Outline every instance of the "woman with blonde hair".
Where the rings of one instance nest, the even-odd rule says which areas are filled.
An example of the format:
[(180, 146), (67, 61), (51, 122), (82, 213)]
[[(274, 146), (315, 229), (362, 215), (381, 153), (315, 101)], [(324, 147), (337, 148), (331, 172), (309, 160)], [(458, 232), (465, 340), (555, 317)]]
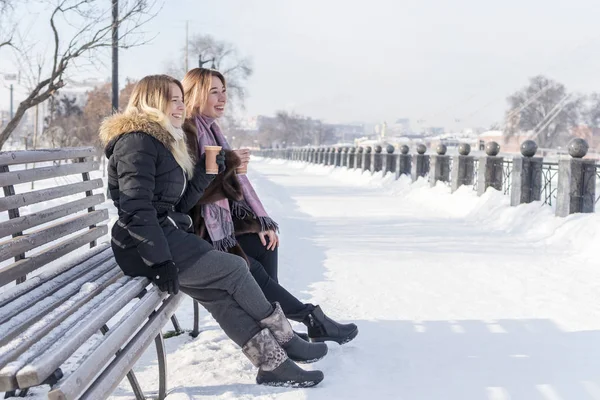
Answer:
[[(108, 187), (119, 217), (111, 232), (111, 245), (117, 262), (127, 276), (147, 276), (163, 291), (175, 296), (180, 290), (197, 300), (210, 312), (230, 338), (242, 347), (243, 352), (259, 369), (256, 379), (257, 383), (269, 385), (307, 387), (317, 385), (323, 378), (321, 371), (306, 371), (297, 366), (288, 356), (304, 361), (324, 356), (322, 352), (315, 356), (315, 348), (293, 341), (293, 332), (279, 305), (268, 302), (249, 272), (243, 258), (215, 251), (210, 244), (193, 233), (192, 221), (188, 214), (215, 176), (206, 173), (204, 158), (195, 163), (195, 157), (189, 154), (185, 136), (181, 128), (185, 115), (183, 89), (180, 82), (166, 75), (153, 75), (144, 78), (136, 84), (125, 112), (106, 118), (100, 129), (100, 137), (109, 160), (108, 171)], [(222, 154), (216, 159), (222, 170), (224, 159)]]
[(200, 155), (204, 154), (204, 147), (208, 145), (218, 145), (226, 149), (226, 170), (208, 188), (192, 212), (196, 232), (211, 242), (216, 249), (238, 255), (246, 259), (252, 274), (268, 300), (280, 304), (287, 318), (304, 323), (308, 329), (308, 333), (303, 338), (312, 342), (334, 341), (342, 345), (358, 336), (358, 327), (354, 324), (341, 324), (326, 316), (320, 306), (301, 302), (278, 283), (278, 226), (265, 210), (259, 198), (245, 174), (237, 175), (234, 169), (242, 164), (247, 164), (250, 158), (248, 150), (236, 150), (232, 151), (216, 120), (223, 115), (227, 101), (225, 77), (216, 70), (196, 68), (189, 71), (182, 81), (186, 100), (186, 110), (188, 118), (182, 126), (188, 137), (191, 152)]

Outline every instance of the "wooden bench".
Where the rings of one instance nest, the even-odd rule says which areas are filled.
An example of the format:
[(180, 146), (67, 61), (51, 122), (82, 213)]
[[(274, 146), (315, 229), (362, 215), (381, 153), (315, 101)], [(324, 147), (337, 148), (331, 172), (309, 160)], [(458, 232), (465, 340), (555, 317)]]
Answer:
[[(5, 239), (0, 243), (0, 369), (0, 392), (5, 392), (5, 398), (26, 395), (31, 388), (49, 384), (48, 399), (105, 399), (127, 375), (137, 399), (144, 399), (144, 395), (131, 368), (153, 341), (156, 345), (159, 370), (158, 399), (166, 397), (166, 357), (161, 329), (172, 318), (182, 296), (169, 296), (161, 292), (145, 278), (125, 277), (115, 262), (109, 243), (97, 245), (96, 241), (108, 233), (108, 209), (95, 209), (105, 201), (102, 178), (91, 179), (90, 173), (99, 169), (96, 150), (92, 148), (0, 152), (0, 182), (5, 194), (0, 200), (0, 236)], [(32, 182), (38, 187), (31, 191)]]

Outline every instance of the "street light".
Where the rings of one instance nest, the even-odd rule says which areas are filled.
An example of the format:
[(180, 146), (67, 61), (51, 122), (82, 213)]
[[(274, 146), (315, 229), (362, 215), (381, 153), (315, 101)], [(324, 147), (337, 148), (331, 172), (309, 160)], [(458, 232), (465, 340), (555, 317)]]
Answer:
[[(10, 120), (12, 120), (14, 115), (13, 108), (13, 97), (14, 87), (12, 83), (8, 87), (10, 91)], [(18, 79), (18, 74), (12, 73), (0, 73), (1, 76), (3, 76), (4, 80), (9, 81), (17, 81)], [(7, 87), (6, 84), (5, 87)]]

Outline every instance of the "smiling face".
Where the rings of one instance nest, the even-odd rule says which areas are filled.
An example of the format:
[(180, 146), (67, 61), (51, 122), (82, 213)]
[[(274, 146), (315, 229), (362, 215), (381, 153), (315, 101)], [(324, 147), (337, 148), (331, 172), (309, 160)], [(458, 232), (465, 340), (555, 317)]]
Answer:
[(208, 93), (206, 101), (202, 107), (200, 111), (202, 115), (212, 118), (220, 118), (224, 114), (225, 106), (227, 101), (226, 88), (220, 78), (216, 76), (212, 76), (210, 88)]
[(185, 107), (183, 100), (183, 94), (181, 90), (177, 84), (171, 83), (169, 91), (170, 95), (168, 102), (166, 113), (172, 125), (176, 128), (181, 128), (183, 122)]

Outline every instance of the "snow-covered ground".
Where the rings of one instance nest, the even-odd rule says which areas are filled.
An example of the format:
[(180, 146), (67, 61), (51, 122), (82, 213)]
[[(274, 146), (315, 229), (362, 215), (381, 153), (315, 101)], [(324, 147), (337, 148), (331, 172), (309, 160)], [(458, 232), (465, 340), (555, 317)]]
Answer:
[[(281, 223), (281, 282), (303, 300), (320, 304), (329, 315), (344, 321), (355, 321), (361, 330), (356, 340), (343, 346), (332, 344), (327, 358), (311, 366), (323, 370), (326, 378), (318, 387), (304, 390), (261, 387), (254, 384), (255, 370), (238, 349), (203, 311), (203, 331), (197, 339), (184, 336), (168, 339), (170, 392), (168, 400), (199, 399), (482, 399), (600, 399), (600, 354), (596, 354), (600, 340), (600, 274), (594, 246), (600, 239), (600, 215), (577, 215), (562, 219), (554, 217), (551, 209), (538, 203), (510, 208), (507, 197), (492, 191), (479, 198), (466, 186), (453, 195), (443, 183), (432, 189), (424, 182), (397, 181), (354, 171), (271, 160), (253, 160), (250, 175), (269, 212)], [(151, 351), (137, 366), (138, 377), (145, 387), (156, 388), (156, 368)], [(186, 328), (191, 328), (192, 302), (186, 300), (177, 313)], [(130, 388), (125, 381), (110, 399), (133, 399)]]
[[(600, 399), (600, 335), (600, 270), (595, 245), (600, 242), (600, 215), (593, 214), (556, 218), (551, 208), (538, 203), (511, 208), (508, 197), (491, 190), (480, 198), (468, 186), (453, 194), (444, 183), (430, 189), (424, 180), (411, 184), (405, 178), (394, 180), (355, 171), (283, 161), (254, 159), (249, 174), (269, 213), (281, 224), (280, 281), (303, 300), (321, 305), (327, 314), (339, 320), (357, 322), (360, 332), (355, 340), (345, 345), (330, 344), (330, 352), (323, 360), (304, 368), (318, 368), (325, 372), (325, 380), (314, 389), (269, 388), (253, 384), (256, 370), (205, 311), (201, 309), (202, 332), (197, 339), (184, 335), (167, 339), (170, 400), (207, 399), (441, 399), (564, 399)], [(136, 366), (136, 372), (144, 390), (157, 390), (158, 380), (154, 350), (150, 348)], [(185, 329), (192, 329), (192, 300), (185, 300), (176, 314)], [(114, 400), (135, 399), (126, 379), (110, 398)]]

